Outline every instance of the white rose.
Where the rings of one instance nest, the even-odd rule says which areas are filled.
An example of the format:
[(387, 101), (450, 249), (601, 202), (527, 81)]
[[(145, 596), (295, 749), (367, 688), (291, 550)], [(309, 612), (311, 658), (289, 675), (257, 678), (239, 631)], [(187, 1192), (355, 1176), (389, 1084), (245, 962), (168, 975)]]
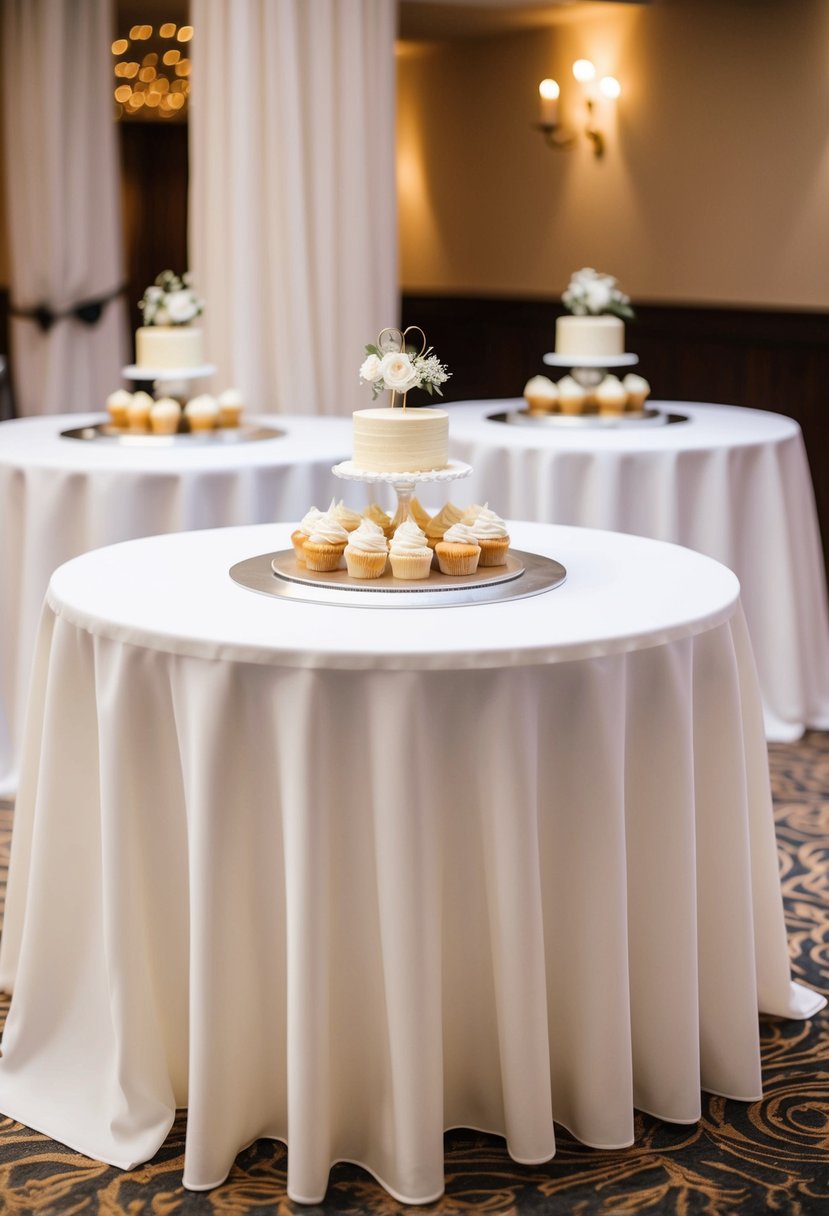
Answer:
[(381, 379), (383, 374), (382, 371), (380, 358), (374, 354), (369, 354), (360, 367), (359, 375), (361, 380), (367, 383), (373, 383)]
[(169, 319), (172, 324), (184, 324), (194, 319), (198, 314), (198, 308), (192, 293), (186, 290), (180, 290), (168, 294), (166, 302)]
[(413, 365), (410, 356), (404, 352), (388, 352), (380, 362), (380, 369), (385, 387), (398, 393), (404, 393), (418, 385), (420, 380), (419, 374)]
[(160, 307), (154, 311), (152, 318), (152, 324), (161, 326), (170, 324), (169, 315), (166, 308)]
[(160, 299), (163, 294), (161, 287), (157, 286), (151, 286), (146, 289), (144, 298), (148, 301), (155, 301)]
[(597, 314), (601, 313), (611, 304), (613, 296), (612, 286), (609, 286), (606, 280), (598, 278), (585, 284), (584, 292), (585, 302), (590, 313)]

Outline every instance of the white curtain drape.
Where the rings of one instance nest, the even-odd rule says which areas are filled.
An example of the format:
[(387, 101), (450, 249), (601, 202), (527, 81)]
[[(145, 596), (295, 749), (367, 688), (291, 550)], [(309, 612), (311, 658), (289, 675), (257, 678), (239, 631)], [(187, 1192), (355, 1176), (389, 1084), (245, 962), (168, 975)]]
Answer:
[(385, 326), (397, 324), (397, 233), (394, 152), (396, 3), (392, 0), (191, 0), (193, 80), (190, 138), (190, 264), (206, 306), (203, 321), (211, 361), (219, 366), (214, 386), (239, 385), (255, 411), (344, 414), (369, 403), (357, 380), (364, 347)]
[(75, 307), (110, 296), (123, 282), (116, 131), (112, 111), (112, 0), (2, 0), (2, 77), (12, 310), (27, 312), (42, 307), (55, 321), (44, 330), (32, 316), (11, 316), (12, 361), (17, 412), (25, 415), (102, 408), (106, 395), (118, 386), (126, 352), (126, 312), (122, 297), (109, 299), (96, 322), (90, 324), (71, 313)]

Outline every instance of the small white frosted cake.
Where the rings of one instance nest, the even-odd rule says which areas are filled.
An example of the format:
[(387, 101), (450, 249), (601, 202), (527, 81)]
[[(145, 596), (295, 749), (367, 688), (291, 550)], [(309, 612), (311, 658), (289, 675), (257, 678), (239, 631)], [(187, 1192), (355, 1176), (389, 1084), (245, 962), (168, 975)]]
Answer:
[(624, 353), (625, 335), (624, 323), (621, 318), (609, 315), (587, 316), (568, 315), (557, 318), (555, 348), (557, 355), (575, 358), (584, 357), (594, 358), (619, 356)]
[(176, 326), (142, 326), (136, 332), (136, 366), (152, 369), (187, 369), (200, 366), (204, 363), (202, 337), (202, 329), (187, 325)]
[(360, 469), (373, 472), (421, 472), (444, 468), (448, 462), (448, 414), (444, 410), (429, 408), (399, 408), (369, 408), (353, 412), (353, 462)]

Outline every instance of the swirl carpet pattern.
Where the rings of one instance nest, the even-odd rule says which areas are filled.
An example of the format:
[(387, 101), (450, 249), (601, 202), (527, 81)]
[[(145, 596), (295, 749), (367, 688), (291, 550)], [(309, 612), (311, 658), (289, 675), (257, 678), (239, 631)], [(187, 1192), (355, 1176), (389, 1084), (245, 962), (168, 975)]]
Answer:
[[(764, 1100), (748, 1105), (704, 1095), (702, 1120), (693, 1127), (670, 1125), (638, 1114), (634, 1147), (616, 1152), (587, 1149), (557, 1128), (558, 1152), (554, 1160), (543, 1166), (519, 1166), (510, 1159), (500, 1138), (467, 1131), (448, 1132), (445, 1143), (446, 1194), (427, 1208), (406, 1208), (394, 1201), (360, 1168), (335, 1166), (324, 1204), (312, 1208), (293, 1204), (285, 1195), (287, 1150), (279, 1143), (261, 1140), (240, 1154), (226, 1184), (206, 1194), (187, 1193), (182, 1187), (185, 1115), (179, 1116), (163, 1148), (149, 1164), (128, 1174), (86, 1159), (11, 1120), (0, 1118), (0, 1212), (5, 1216), (74, 1216), (83, 1212), (100, 1216), (293, 1216), (332, 1213), (384, 1216), (406, 1212), (453, 1216), (545, 1213), (554, 1216), (757, 1216), (761, 1211), (789, 1216), (818, 1216), (829, 1212), (829, 1019), (825, 1010), (807, 1023), (762, 1018)], [(794, 976), (829, 994), (829, 734), (810, 733), (798, 744), (769, 746), (782, 879)], [(0, 902), (4, 888), (13, 811), (0, 807)], [(9, 998), (0, 998), (0, 1017), (5, 1018)]]

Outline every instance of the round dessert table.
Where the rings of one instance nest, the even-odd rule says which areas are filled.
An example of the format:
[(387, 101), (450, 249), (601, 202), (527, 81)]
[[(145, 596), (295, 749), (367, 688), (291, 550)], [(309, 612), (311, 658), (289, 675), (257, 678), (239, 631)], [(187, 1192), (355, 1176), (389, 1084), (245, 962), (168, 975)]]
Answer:
[(824, 566), (810, 474), (799, 425), (788, 417), (744, 408), (679, 402), (648, 402), (663, 414), (681, 416), (687, 421), (668, 425), (634, 425), (612, 429), (514, 424), (491, 420), (523, 409), (523, 400), (494, 400), (450, 405), (450, 454), (472, 465), (473, 475), (453, 496), (456, 502), (487, 501), (503, 516), (610, 529), (678, 543), (720, 560), (738, 575), (762, 690), (767, 737), (779, 741), (795, 741), (806, 728), (829, 729), (829, 621)]
[(825, 1002), (790, 979), (759, 696), (735, 575), (699, 553), (636, 537), (526, 523), (511, 525), (513, 547), (563, 562), (567, 582), (530, 598), (437, 609), (360, 608), (294, 602), (245, 589), (227, 573), (241, 561), (288, 547), (290, 526), (272, 525), (152, 537), (86, 553), (53, 573), (40, 629), (13, 840), (0, 976), (14, 990), (0, 1058), (0, 1111), (100, 1160), (128, 1169), (154, 1156), (180, 1107), (188, 1107), (183, 1185), (197, 1191), (222, 1183), (240, 1149), (261, 1136), (288, 1142), (288, 1195), (297, 1202), (320, 1202), (334, 1161), (358, 1161), (402, 1202), (429, 1203), (443, 1191), (443, 1129), (463, 1125), (503, 1134), (516, 1161), (541, 1162), (555, 1154), (554, 1120), (586, 1144), (610, 1148), (632, 1143), (634, 1107), (678, 1123), (699, 1119), (701, 1088), (749, 1102), (761, 1094), (758, 1011), (805, 1018)]
[(365, 490), (334, 480), (331, 466), (351, 453), (351, 419), (272, 415), (245, 419), (245, 424), (281, 431), (278, 438), (254, 442), (204, 442), (185, 435), (174, 442), (143, 439), (125, 444), (64, 438), (62, 432), (102, 422), (102, 414), (24, 418), (0, 424), (0, 745), (0, 796), (13, 794), (17, 783), (18, 756), (38, 615), (52, 570), (72, 557), (113, 542), (173, 531), (301, 518), (312, 503), (324, 508), (332, 496), (364, 502)]

